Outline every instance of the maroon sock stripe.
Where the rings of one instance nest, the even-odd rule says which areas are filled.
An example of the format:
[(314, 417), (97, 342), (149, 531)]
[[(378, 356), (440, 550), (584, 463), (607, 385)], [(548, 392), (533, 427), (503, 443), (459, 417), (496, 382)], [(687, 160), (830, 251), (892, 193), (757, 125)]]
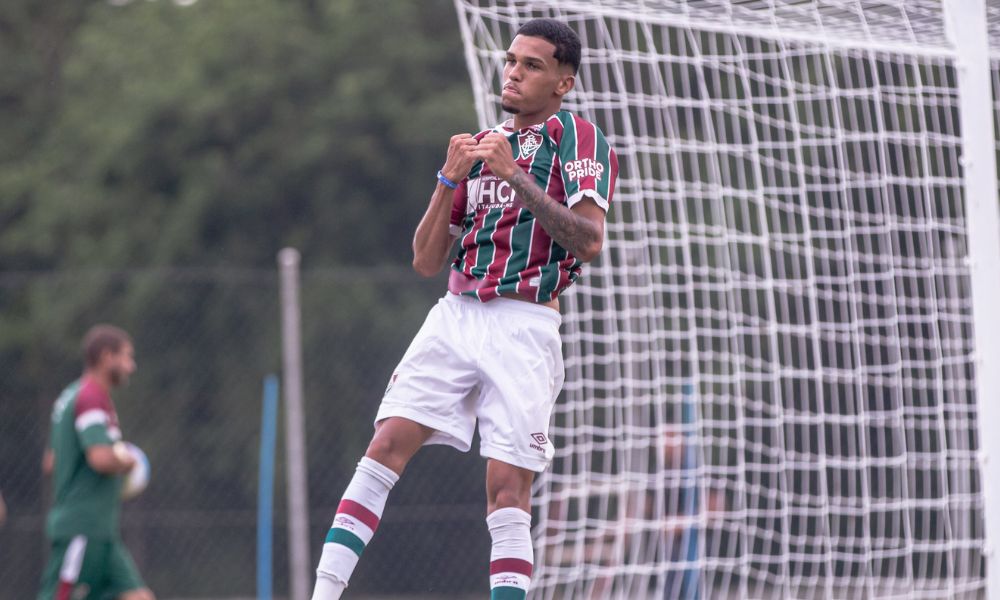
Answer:
[(74, 586), (73, 582), (68, 582), (60, 580), (55, 595), (55, 600), (71, 600)]
[(368, 527), (374, 532), (377, 528), (379, 524), (379, 517), (374, 513), (362, 505), (354, 501), (347, 499), (342, 499), (339, 505), (337, 512), (346, 514), (360, 521)]
[(517, 573), (531, 578), (533, 566), (531, 562), (520, 559), (512, 558), (504, 558), (495, 560), (490, 563), (490, 575), (508, 572)]

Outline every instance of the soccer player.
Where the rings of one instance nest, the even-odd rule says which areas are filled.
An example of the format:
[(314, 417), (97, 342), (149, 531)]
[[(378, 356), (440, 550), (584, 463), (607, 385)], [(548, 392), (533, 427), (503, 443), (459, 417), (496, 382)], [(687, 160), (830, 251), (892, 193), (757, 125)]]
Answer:
[(102, 599), (133, 600), (154, 600), (154, 595), (144, 584), (128, 551), (120, 539), (119, 522), (122, 478), (136, 463), (130, 455), (116, 451), (114, 445), (122, 436), (110, 391), (125, 384), (136, 368), (133, 346), (128, 334), (115, 326), (97, 325), (90, 329), (83, 341), (85, 369), (82, 377), (68, 386), (54, 403), (49, 446), (43, 458), (43, 472), (54, 477), (54, 500), (46, 522), (51, 554), (43, 575), (38, 600)]
[(313, 600), (339, 599), (364, 548), (377, 529), (390, 490), (418, 449), (425, 444), (446, 444), (468, 452), (478, 420), (482, 456), (486, 457), (487, 523), (492, 539), (490, 573), (491, 597), (495, 600), (525, 599), (532, 572), (533, 552), (530, 536), (530, 490), (534, 473), (544, 471), (555, 451), (547, 432), (551, 409), (564, 381), (558, 295), (579, 277), (583, 263), (593, 260), (602, 249), (605, 219), (617, 176), (617, 158), (597, 126), (560, 108), (564, 96), (573, 89), (581, 55), (580, 39), (569, 26), (549, 18), (524, 23), (506, 52), (501, 105), (512, 118), (488, 131), (452, 136), (436, 187), (413, 239), (414, 270), (428, 277), (441, 271), (457, 238), (459, 249), (451, 268), (448, 291), (430, 313), (391, 377), (375, 421), (375, 433), (341, 501), (323, 547)]

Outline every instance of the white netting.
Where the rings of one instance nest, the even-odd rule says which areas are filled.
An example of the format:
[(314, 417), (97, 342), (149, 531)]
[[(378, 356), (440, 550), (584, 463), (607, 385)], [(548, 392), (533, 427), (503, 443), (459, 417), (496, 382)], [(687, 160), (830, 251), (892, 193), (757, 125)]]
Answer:
[(598, 122), (620, 155), (621, 175), (607, 230), (607, 247), (564, 300), (567, 384), (551, 430), (559, 448), (552, 468), (536, 485), (534, 598), (976, 598), (985, 589), (983, 507), (979, 476), (967, 240), (960, 176), (960, 145), (954, 59), (947, 47), (939, 2), (614, 1), (610, 2), (457, 0), (482, 126), (500, 121), (498, 98), (503, 54), (517, 25), (534, 16), (554, 16), (570, 22), (584, 41), (584, 65), (566, 107)]

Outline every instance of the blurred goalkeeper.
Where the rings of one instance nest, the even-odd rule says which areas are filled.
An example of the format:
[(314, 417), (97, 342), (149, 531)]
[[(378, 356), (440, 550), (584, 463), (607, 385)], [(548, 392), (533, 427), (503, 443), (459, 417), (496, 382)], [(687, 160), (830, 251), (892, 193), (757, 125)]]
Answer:
[(115, 452), (114, 443), (122, 438), (110, 390), (125, 384), (136, 368), (132, 341), (125, 331), (111, 325), (97, 325), (89, 330), (83, 341), (85, 368), (83, 376), (64, 390), (53, 406), (50, 440), (43, 459), (43, 473), (53, 476), (54, 500), (47, 521), (47, 535), (50, 541), (49, 561), (44, 571), (38, 600), (154, 600), (154, 595), (144, 584), (128, 551), (120, 539), (119, 526), (122, 476), (134, 467), (136, 461), (130, 454)]
[(374, 436), (346, 490), (324, 544), (313, 600), (339, 599), (363, 551), (377, 529), (390, 490), (421, 445), (442, 443), (468, 452), (478, 422), (481, 455), (487, 459), (487, 523), (492, 539), (490, 573), (491, 599), (523, 600), (529, 587), (534, 557), (530, 536), (530, 488), (535, 473), (545, 470), (555, 451), (547, 433), (550, 412), (564, 380), (558, 295), (577, 279), (584, 263), (595, 259), (603, 246), (605, 218), (617, 179), (617, 158), (597, 126), (560, 108), (564, 96), (573, 89), (581, 55), (580, 39), (567, 25), (547, 18), (524, 23), (508, 48), (503, 71), (502, 108), (513, 117), (486, 132), (453, 135), (426, 212), (413, 239), (414, 269), (425, 277), (439, 273), (458, 239), (458, 253), (451, 265), (448, 292), (432, 309), (391, 377), (376, 419)]

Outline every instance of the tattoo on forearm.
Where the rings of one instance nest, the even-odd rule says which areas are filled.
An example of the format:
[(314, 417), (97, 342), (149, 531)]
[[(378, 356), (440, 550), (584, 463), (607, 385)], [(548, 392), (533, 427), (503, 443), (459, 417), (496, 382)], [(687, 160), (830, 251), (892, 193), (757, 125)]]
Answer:
[(575, 213), (565, 206), (547, 197), (545, 193), (525, 171), (517, 170), (508, 182), (515, 191), (525, 207), (529, 209), (545, 230), (558, 244), (575, 255), (581, 255), (583, 249), (599, 240), (600, 232), (597, 226), (589, 220)]

